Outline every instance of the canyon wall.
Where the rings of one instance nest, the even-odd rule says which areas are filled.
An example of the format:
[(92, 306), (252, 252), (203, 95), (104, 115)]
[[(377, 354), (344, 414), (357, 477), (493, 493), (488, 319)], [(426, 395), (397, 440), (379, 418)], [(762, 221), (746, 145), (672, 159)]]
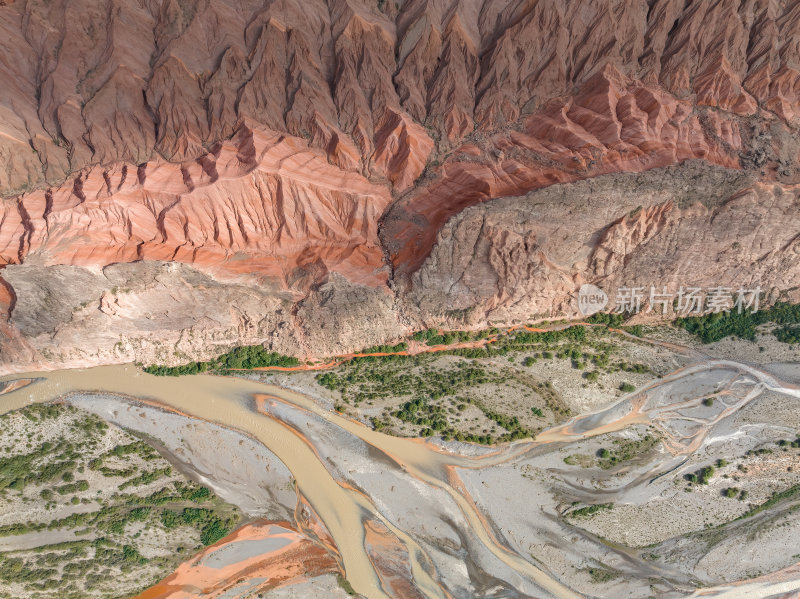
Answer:
[(136, 360), (174, 363), (212, 355), (239, 343), (258, 343), (301, 356), (329, 355), (392, 339), (422, 325), (477, 326), (575, 312), (571, 297), (583, 281), (609, 288), (624, 285), (761, 285), (773, 299), (796, 294), (800, 167), (800, 4), (778, 0), (695, 2), (672, 0), (493, 1), (219, 0), (0, 2), (0, 267), (0, 367), (3, 371)]

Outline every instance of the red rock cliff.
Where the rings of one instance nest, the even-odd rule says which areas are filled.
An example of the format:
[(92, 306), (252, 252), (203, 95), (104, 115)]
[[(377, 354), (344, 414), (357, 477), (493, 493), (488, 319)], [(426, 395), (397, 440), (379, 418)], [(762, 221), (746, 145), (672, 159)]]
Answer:
[[(64, 265), (96, 270), (117, 262), (179, 261), (221, 281), (247, 281), (296, 304), (285, 327), (296, 332), (313, 320), (313, 306), (333, 306), (332, 297), (362, 297), (358, 287), (382, 292), (374, 338), (426, 316), (398, 306), (408, 297), (429, 297), (419, 285), (454, 273), (431, 274), (434, 249), (447, 223), (466, 208), (499, 197), (523, 195), (540, 188), (617, 173), (639, 172), (694, 160), (748, 174), (748, 181), (787, 186), (800, 182), (800, 5), (778, 0), (687, 2), (680, 0), (480, 1), (230, 0), (113, 2), (94, 0), (43, 3), (19, 1), (0, 4), (0, 191), (4, 196), (0, 226), (0, 263), (42, 269)], [(364, 332), (330, 333), (337, 341), (327, 348), (297, 346), (312, 354), (361, 343)], [(19, 298), (7, 270), (0, 300), (11, 313)]]

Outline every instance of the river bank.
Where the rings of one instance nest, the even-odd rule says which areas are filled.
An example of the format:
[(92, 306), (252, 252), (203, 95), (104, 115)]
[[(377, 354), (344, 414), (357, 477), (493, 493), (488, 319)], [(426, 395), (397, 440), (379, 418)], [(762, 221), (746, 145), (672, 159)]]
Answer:
[[(1, 396), (2, 411), (70, 395), (98, 413), (130, 427), (140, 420), (188, 468), (230, 499), (256, 506), (263, 490), (277, 514), (294, 503), (315, 516), (330, 536), (330, 547), (353, 589), (367, 597), (398, 597), (400, 587), (424, 597), (477, 597), (493, 589), (536, 596), (649, 596), (653, 584), (662, 597), (685, 597), (699, 584), (720, 584), (738, 579), (736, 568), (704, 569), (702, 560), (724, 541), (748, 545), (740, 527), (725, 528), (736, 510), (709, 511), (706, 516), (723, 527), (716, 541), (695, 541), (690, 552), (684, 547), (707, 527), (704, 521), (668, 532), (658, 546), (642, 550), (609, 542), (624, 527), (637, 526), (635, 517), (617, 517), (638, 506), (647, 511), (687, 485), (684, 475), (726, 456), (772, 447), (792, 431), (758, 406), (763, 398), (784, 403), (797, 401), (798, 388), (763, 369), (739, 363), (702, 359), (642, 384), (637, 390), (541, 431), (535, 441), (520, 441), (477, 452), (462, 445), (389, 436), (329, 409), (324, 403), (297, 392), (251, 380), (211, 376), (153, 377), (129, 366), (22, 375), (36, 381)], [(693, 508), (673, 501), (674, 509), (661, 514), (661, 522), (686, 522), (681, 510), (704, 511), (717, 497), (697, 488)], [(760, 526), (770, 530), (785, 521), (793, 503), (780, 502), (759, 516)], [(594, 513), (585, 521), (570, 512), (597, 502), (607, 495), (618, 508)], [(626, 446), (651, 434), (658, 438), (646, 455), (627, 457)], [(750, 475), (753, 502), (769, 497), (760, 469)], [(733, 418), (749, 409), (750, 434), (738, 434)], [(792, 557), (778, 553), (765, 568), (782, 569)], [(248, 475), (249, 455), (260, 452), (266, 460)], [(719, 394), (714, 408), (702, 413), (702, 401), (710, 392)], [(619, 460), (608, 465), (595, 455), (604, 447)], [(226, 467), (217, 455), (242, 455), (242, 462)], [(290, 479), (297, 495), (277, 491)], [(678, 546), (690, 560), (670, 561)], [(222, 449), (223, 437), (233, 442), (237, 450)], [(586, 455), (571, 466), (565, 458)], [(720, 477), (712, 489), (725, 489)], [(211, 426), (228, 432), (209, 434)], [(686, 412), (697, 403), (699, 414)], [(664, 484), (648, 485), (655, 476)]]

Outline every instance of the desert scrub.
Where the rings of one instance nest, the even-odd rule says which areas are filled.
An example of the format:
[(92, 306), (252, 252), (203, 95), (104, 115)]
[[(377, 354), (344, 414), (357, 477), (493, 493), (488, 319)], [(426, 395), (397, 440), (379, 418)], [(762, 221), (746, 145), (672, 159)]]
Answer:
[(350, 582), (343, 576), (339, 573), (337, 573), (337, 584), (349, 595), (354, 597), (357, 593), (353, 588)]
[(572, 454), (567, 456), (563, 459), (564, 463), (568, 465), (578, 465), (584, 468), (588, 468), (595, 465), (594, 458), (590, 456), (583, 454)]
[(609, 469), (628, 461), (645, 456), (661, 441), (656, 435), (649, 433), (638, 439), (615, 438), (612, 442), (610, 448), (601, 448), (597, 453), (597, 465), (603, 469)]
[(424, 343), (429, 346), (448, 345), (458, 342), (467, 342), (477, 340), (486, 339), (499, 333), (498, 329), (488, 329), (474, 332), (466, 331), (441, 331), (437, 329), (429, 329), (416, 332), (411, 336), (411, 340)]
[(630, 315), (626, 313), (609, 313), (599, 312), (592, 315), (585, 319), (586, 322), (593, 324), (602, 324), (609, 327), (618, 328), (628, 319)]
[[(218, 541), (237, 525), (241, 517), (237, 509), (220, 501), (211, 491), (180, 476), (150, 445), (92, 415), (63, 403), (33, 406), (1, 416), (0, 443), (9, 449), (0, 460), (0, 513), (7, 515), (0, 529), (7, 546), (13, 547), (17, 535), (51, 531), (74, 536), (74, 541), (41, 545), (0, 553), (0, 586), (12, 597), (94, 598), (132, 596), (173, 570), (184, 559), (177, 547), (198, 547)], [(179, 513), (179, 525), (169, 530), (163, 523), (163, 513)], [(157, 542), (164, 552), (152, 558), (152, 546)], [(29, 439), (42, 437), (27, 447)]]
[(127, 488), (147, 485), (161, 478), (170, 476), (172, 473), (172, 468), (169, 466), (166, 467), (145, 472), (120, 484), (118, 488), (121, 492)]
[(778, 328), (773, 331), (774, 336), (780, 341), (784, 343), (793, 344), (800, 343), (800, 326), (796, 325), (793, 326), (787, 325), (782, 327)]
[[(318, 384), (336, 394), (332, 399), (337, 410), (389, 401), (382, 414), (368, 416), (374, 427), (392, 434), (432, 436), (483, 443), (512, 440), (532, 436), (540, 427), (531, 416), (558, 421), (571, 415), (569, 407), (550, 382), (536, 379), (528, 369), (541, 360), (570, 360), (574, 367), (584, 370), (583, 377), (587, 383), (600, 382), (602, 373), (623, 371), (639, 374), (653, 373), (648, 365), (619, 359), (619, 335), (604, 328), (574, 325), (551, 331), (516, 329), (504, 332), (490, 329), (476, 333), (459, 333), (430, 330), (418, 332), (413, 337), (415, 341), (439, 345), (485, 338), (493, 342), (480, 347), (444, 349), (435, 353), (399, 354), (394, 349), (402, 350), (402, 345), (370, 348), (362, 353), (387, 355), (359, 355), (315, 376)], [(455, 398), (473, 394), (473, 405), (482, 411), (486, 423), (472, 411), (461, 420), (457, 416)], [(534, 403), (525, 405), (521, 413), (516, 411), (520, 399)], [(505, 406), (502, 396), (510, 397)], [(608, 317), (609, 322), (616, 323), (616, 318)]]
[(195, 527), (200, 529), (200, 542), (205, 546), (211, 545), (228, 535), (235, 521), (231, 519), (222, 519), (213, 510), (202, 508), (186, 507), (179, 513), (172, 510), (163, 510), (161, 514), (161, 523), (168, 529), (173, 529), (183, 525)]
[(462, 399), (466, 403), (472, 403), (480, 409), (486, 417), (508, 432), (495, 436), (488, 434), (479, 434), (465, 433), (457, 430), (447, 422), (444, 409), (440, 406), (432, 404), (421, 397), (404, 404), (399, 410), (395, 411), (392, 415), (402, 421), (424, 427), (420, 431), (420, 436), (426, 437), (438, 433), (447, 439), (485, 444), (508, 441), (535, 436), (533, 432), (526, 429), (522, 426), (516, 416), (507, 416), (493, 411), (487, 408), (480, 402), (467, 398)]
[(414, 396), (435, 399), (455, 394), (465, 388), (486, 383), (498, 377), (491, 377), (483, 367), (465, 362), (458, 363), (455, 367), (437, 368), (429, 366), (435, 357), (427, 355), (418, 356), (397, 356), (357, 358), (334, 371), (317, 375), (316, 379), (319, 384), (333, 391), (339, 391), (347, 403), (352, 402), (356, 405), (364, 401), (389, 396), (395, 397)]
[(596, 567), (591, 567), (586, 570), (594, 584), (600, 584), (614, 580), (620, 576), (620, 572), (605, 566), (594, 566)]
[(565, 514), (567, 517), (574, 518), (585, 518), (601, 511), (605, 511), (613, 509), (614, 505), (613, 503), (603, 503), (597, 504), (590, 505), (580, 508), (573, 509)]
[(635, 325), (631, 326), (626, 326), (623, 330), (637, 337), (643, 337), (644, 333), (642, 325)]
[(736, 520), (744, 519), (755, 515), (776, 505), (781, 502), (795, 499), (800, 496), (800, 485), (793, 485), (793, 486), (780, 492), (776, 492), (768, 499), (761, 504), (754, 507), (738, 517)]
[[(557, 395), (551, 387), (540, 386), (528, 375), (471, 360), (427, 354), (413, 356), (399, 355), (356, 358), (330, 371), (315, 375), (318, 384), (341, 395), (341, 402), (336, 402), (337, 409), (343, 409), (343, 403), (355, 406), (386, 398), (398, 400), (394, 407), (388, 408), (382, 417), (372, 417), (371, 422), (376, 429), (392, 431), (396, 422), (408, 424), (416, 428), (416, 434), (424, 437), (439, 435), (444, 438), (486, 444), (508, 441), (534, 436), (534, 432), (522, 424), (518, 416), (469, 395), (470, 391), (492, 385), (503, 389), (512, 384), (522, 389), (532, 397), (536, 396), (557, 405)], [(462, 430), (457, 424), (458, 416), (469, 405), (478, 408), (488, 423), (501, 429), (495, 433)], [(544, 411), (537, 406), (538, 413), (544, 418)]]
[(406, 342), (402, 342), (395, 345), (377, 345), (366, 348), (354, 353), (361, 354), (386, 353), (394, 353), (408, 351), (408, 345)]

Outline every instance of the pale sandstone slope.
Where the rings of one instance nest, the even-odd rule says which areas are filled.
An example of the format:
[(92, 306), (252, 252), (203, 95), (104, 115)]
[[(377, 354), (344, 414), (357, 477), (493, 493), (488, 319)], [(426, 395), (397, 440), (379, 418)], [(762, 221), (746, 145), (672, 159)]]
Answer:
[(545, 189), (472, 207), (452, 218), (440, 232), (432, 253), (413, 277), (409, 299), (433, 322), (444, 322), (453, 327), (491, 322), (504, 323), (562, 314), (578, 317), (575, 289), (587, 281), (609, 290), (613, 309), (614, 291), (622, 287), (640, 287), (646, 297), (652, 286), (674, 293), (681, 287), (728, 287), (733, 291), (761, 286), (768, 301), (800, 301), (797, 285), (800, 269), (800, 186), (748, 184), (746, 175), (696, 162), (679, 167), (655, 169), (636, 175), (607, 175), (586, 181)]

